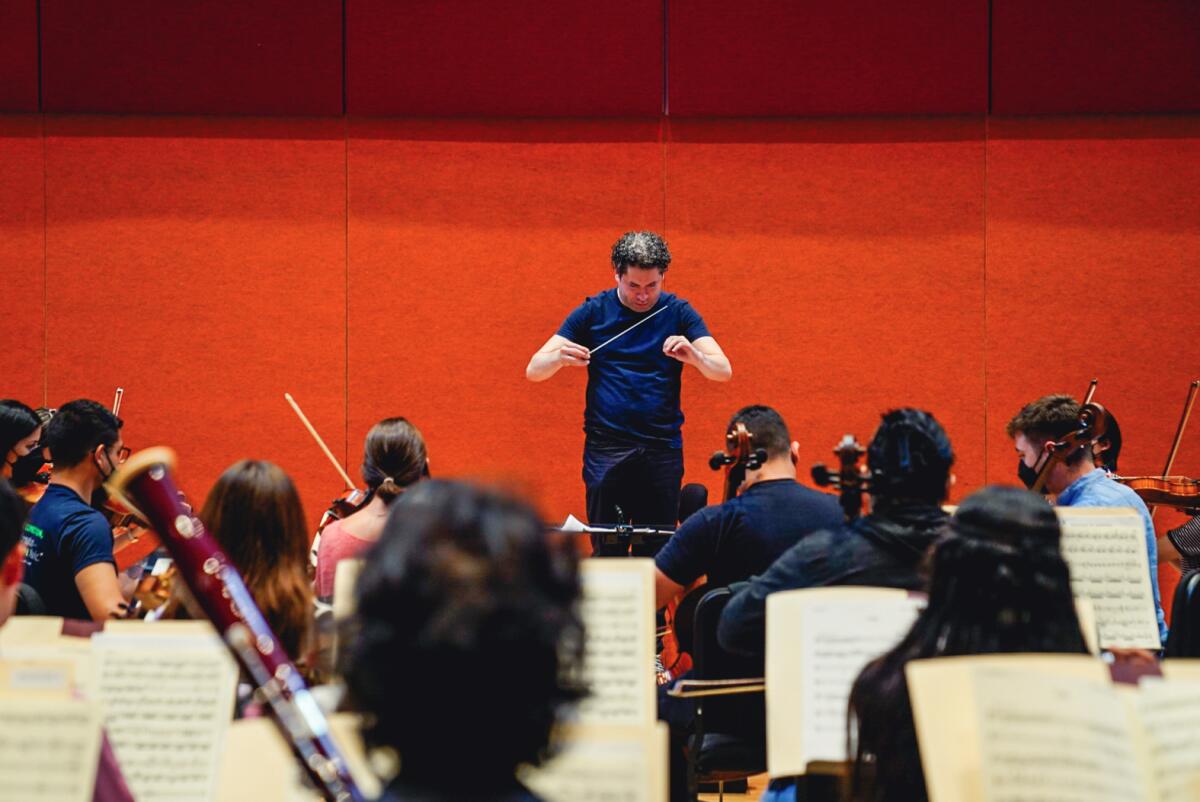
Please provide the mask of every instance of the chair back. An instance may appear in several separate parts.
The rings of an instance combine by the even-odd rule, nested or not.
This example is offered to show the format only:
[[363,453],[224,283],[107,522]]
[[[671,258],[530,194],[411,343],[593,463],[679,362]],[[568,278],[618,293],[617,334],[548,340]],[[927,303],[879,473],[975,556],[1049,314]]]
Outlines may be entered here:
[[[709,589],[697,603],[693,621],[693,677],[697,679],[727,679],[763,677],[764,667],[761,658],[751,658],[733,654],[721,648],[717,638],[717,627],[722,612],[732,595],[728,587]],[[698,698],[698,717],[702,722],[703,733],[733,734],[765,745],[765,696],[759,693]]]
[[1200,570],[1193,570],[1184,575],[1177,585],[1173,600],[1171,625],[1165,649],[1165,657],[1200,657]]
[[47,615],[47,606],[37,590],[25,583],[19,583],[17,590],[15,615],[23,615],[42,616]]

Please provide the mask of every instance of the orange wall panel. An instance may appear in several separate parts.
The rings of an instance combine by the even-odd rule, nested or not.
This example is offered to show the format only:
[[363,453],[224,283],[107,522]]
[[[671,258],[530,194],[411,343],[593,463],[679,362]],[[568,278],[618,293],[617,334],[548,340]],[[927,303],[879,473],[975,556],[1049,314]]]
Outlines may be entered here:
[[0,381],[0,398],[16,397],[34,407],[43,404],[45,327],[44,306],[44,235],[43,154],[40,116],[0,115],[0,184],[0,275],[5,312],[0,317]]
[[265,458],[281,464],[299,483],[309,517],[313,519],[341,485],[282,399],[291,390],[338,452],[344,451],[345,346],[344,145],[341,121],[168,118],[67,118],[47,118],[49,337],[49,399],[56,404],[83,395],[107,403],[117,385],[125,386],[126,443],[135,448],[164,443],[180,450],[182,484],[197,507],[220,471],[241,457]]
[[498,480],[531,494],[551,520],[584,512],[584,491],[580,478],[585,372],[564,370],[546,383],[531,384],[523,376],[527,360],[584,297],[612,286],[610,246],[627,229],[662,227],[662,155],[657,122],[475,122],[373,121],[352,124],[350,134],[349,429],[352,455],[357,465],[365,432],[376,420],[393,415],[407,416],[426,435],[434,476],[472,476]]
[[[1200,289],[1194,279],[1200,269],[1200,217],[1196,212],[1196,188],[1200,183],[1200,120],[1192,117],[1071,120],[1016,120],[993,122],[988,148],[988,425],[994,439],[989,450],[989,475],[997,480],[1012,481],[1016,459],[1002,428],[1024,403],[1051,392],[1083,393],[1091,377],[1101,379],[1095,399],[1113,412],[1121,424],[1124,444],[1119,467],[1127,476],[1162,472],[1189,382],[1200,377],[1195,345],[1200,332]],[[1174,472],[1195,477],[1200,470],[1200,434],[1193,428],[1181,449]],[[1178,572],[1163,565],[1159,570],[1166,604]],[[1159,533],[1183,520],[1166,509],[1159,518]]]
[[695,303],[732,360],[735,375],[730,385],[708,383],[692,375],[685,384],[686,480],[708,483],[711,498],[719,498],[720,477],[707,469],[706,456],[721,446],[728,417],[743,404],[764,403],[778,408],[801,446],[801,479],[815,461],[832,462],[831,447],[848,431],[866,445],[885,409],[906,404],[931,410],[945,426],[957,452],[958,495],[983,483],[983,204],[983,122],[981,118],[932,121],[788,121],[671,123],[666,171],[668,235],[676,257],[671,282]]

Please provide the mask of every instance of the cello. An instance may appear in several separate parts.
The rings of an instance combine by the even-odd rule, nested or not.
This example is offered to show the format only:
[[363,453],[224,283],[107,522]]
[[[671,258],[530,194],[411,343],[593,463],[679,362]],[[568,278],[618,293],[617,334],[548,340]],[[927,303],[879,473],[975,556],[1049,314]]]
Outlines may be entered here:
[[[663,647],[658,659],[662,667],[658,679],[660,685],[668,683],[676,676],[691,669],[692,623],[696,606],[709,589],[705,581],[688,590],[682,598],[668,603],[664,611],[665,627],[661,630]],[[767,461],[766,449],[753,447],[753,436],[742,422],[738,422],[726,435],[724,450],[713,452],[708,465],[713,471],[725,469],[722,501],[727,502],[736,496],[745,480],[746,470],[757,470]]]
[[870,490],[870,473],[861,462],[867,451],[852,433],[847,433],[833,448],[834,455],[838,458],[839,468],[836,473],[830,471],[826,465],[819,463],[813,466],[811,473],[814,483],[821,487],[829,487],[838,491],[839,501],[847,522],[852,522],[862,515],[864,497]]

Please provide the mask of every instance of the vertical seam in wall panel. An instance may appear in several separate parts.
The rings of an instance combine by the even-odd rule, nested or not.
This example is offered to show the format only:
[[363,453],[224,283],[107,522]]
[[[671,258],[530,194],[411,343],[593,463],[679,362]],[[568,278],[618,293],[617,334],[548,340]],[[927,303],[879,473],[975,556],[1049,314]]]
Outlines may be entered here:
[[668,164],[668,148],[670,121],[668,117],[660,117],[659,135],[661,159],[660,169],[661,173],[662,213],[661,224],[662,222],[661,233],[666,238],[668,234],[668,195],[668,178],[667,174]]
[[36,40],[37,82],[37,108],[38,112],[43,112],[43,76],[42,33],[42,12],[40,0],[35,2]]
[[987,472],[989,449],[989,433],[988,356],[989,343],[988,336],[988,307],[989,303],[987,273],[987,235],[989,187],[988,180],[988,158],[990,146],[989,134],[990,114],[984,115],[983,190],[983,250],[982,279],[983,301],[983,389],[984,400],[983,407],[984,485],[988,482]]
[[663,67],[662,80],[662,114],[669,117],[669,0],[663,0],[663,31],[662,54]]
[[349,179],[349,117],[343,114],[344,128],[344,302],[344,355],[343,398],[344,403],[343,414],[343,465],[349,465],[349,400],[350,350],[349,345],[350,323],[350,274],[349,241],[350,190]]
[[343,0],[342,5],[342,35],[341,39],[342,47],[342,80],[341,85],[342,93],[342,114],[346,115],[348,106],[348,83],[347,79],[348,73],[348,42],[347,19],[347,8],[348,0]]
[[986,113],[990,114],[992,110],[992,98],[993,94],[992,81],[993,47],[993,4],[992,0],[988,0],[987,27],[987,84]]
[[43,112],[40,116],[41,147],[43,160],[43,283],[42,304],[43,318],[42,335],[43,339],[42,348],[42,369],[43,389],[42,406],[49,407],[48,390],[48,299],[49,295],[48,266],[48,151],[46,125],[46,116]]

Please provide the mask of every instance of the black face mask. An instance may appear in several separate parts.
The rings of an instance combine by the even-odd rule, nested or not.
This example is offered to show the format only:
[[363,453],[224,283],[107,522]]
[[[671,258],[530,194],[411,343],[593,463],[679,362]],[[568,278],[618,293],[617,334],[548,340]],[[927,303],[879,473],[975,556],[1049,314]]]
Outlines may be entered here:
[[1018,469],[1017,473],[1019,478],[1027,489],[1032,489],[1038,477],[1038,471],[1034,468],[1029,466],[1024,463],[1023,459],[1019,459],[1018,464]]

